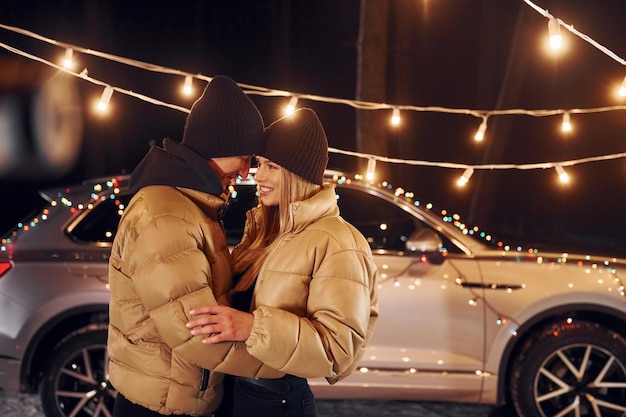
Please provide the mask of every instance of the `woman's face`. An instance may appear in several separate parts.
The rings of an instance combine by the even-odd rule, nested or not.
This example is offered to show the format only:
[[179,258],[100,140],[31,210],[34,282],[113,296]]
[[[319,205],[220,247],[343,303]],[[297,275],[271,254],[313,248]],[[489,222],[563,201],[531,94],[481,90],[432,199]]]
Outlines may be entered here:
[[282,179],[281,170],[282,172],[282,167],[266,158],[259,156],[256,157],[258,163],[257,170],[254,176],[257,184],[257,188],[259,192],[259,199],[261,204],[265,206],[275,206],[279,204],[280,198],[280,187]]

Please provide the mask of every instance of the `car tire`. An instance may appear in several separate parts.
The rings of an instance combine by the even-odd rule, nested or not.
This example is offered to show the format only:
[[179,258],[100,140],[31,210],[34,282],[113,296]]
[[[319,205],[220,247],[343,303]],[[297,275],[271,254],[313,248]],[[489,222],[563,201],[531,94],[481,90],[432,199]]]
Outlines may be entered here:
[[87,417],[110,416],[112,413],[116,392],[109,382],[106,350],[107,340],[107,332],[106,327],[99,326],[82,329],[71,334],[62,340],[55,348],[49,363],[45,368],[39,389],[42,407],[46,417],[66,417],[70,416]]
[[623,416],[626,412],[626,340],[617,333],[594,323],[574,322],[548,326],[536,336],[527,341],[514,363],[511,384],[511,395],[514,407],[520,417],[587,416]]

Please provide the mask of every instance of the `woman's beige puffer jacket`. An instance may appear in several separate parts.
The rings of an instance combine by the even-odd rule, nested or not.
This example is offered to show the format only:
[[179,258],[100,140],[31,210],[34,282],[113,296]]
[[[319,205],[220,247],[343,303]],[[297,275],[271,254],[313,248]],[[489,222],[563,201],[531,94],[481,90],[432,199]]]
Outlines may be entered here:
[[[373,333],[378,316],[377,269],[373,261],[370,248],[366,240],[359,231],[340,217],[334,187],[327,185],[320,192],[308,200],[292,204],[292,230],[272,249],[258,275],[252,303],[254,318],[253,330],[246,342],[248,352],[271,368],[306,378],[325,377],[332,385],[355,370]],[[255,212],[258,207],[249,211],[244,238],[232,255],[245,250],[256,230]]]

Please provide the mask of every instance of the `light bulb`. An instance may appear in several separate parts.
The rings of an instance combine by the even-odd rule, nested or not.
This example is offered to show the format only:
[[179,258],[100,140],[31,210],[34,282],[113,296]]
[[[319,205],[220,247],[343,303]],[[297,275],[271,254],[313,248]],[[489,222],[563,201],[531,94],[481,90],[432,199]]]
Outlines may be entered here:
[[285,109],[285,115],[290,115],[295,112],[298,101],[298,100],[297,96],[292,96],[288,104]]
[[566,132],[571,132],[572,128],[572,126],[570,120],[570,115],[568,112],[564,112],[566,113],[563,113],[563,117],[561,127],[562,131],[568,133]]
[[487,118],[483,116],[483,120],[480,125],[473,138],[477,141],[482,141],[484,138],[487,126]]
[[474,170],[472,167],[467,167],[461,177],[457,180],[457,184],[460,188],[466,185],[473,174]]
[[68,69],[71,69],[73,66],[73,49],[69,48],[67,48],[65,52],[65,58],[64,56],[63,66]]
[[393,108],[392,116],[390,120],[390,121],[393,126],[397,126],[399,125],[401,121],[400,112],[399,108]]
[[183,90],[182,90],[184,95],[189,96],[193,93],[193,78],[189,75],[187,75],[184,81]]
[[553,17],[551,17],[548,22],[549,36],[549,40],[551,48],[556,50],[561,48],[562,46],[563,39],[560,32],[560,27],[558,21]]
[[368,182],[372,182],[374,180],[375,174],[376,163],[376,159],[372,158],[371,157],[368,161],[367,169],[365,178]]
[[107,108],[110,100],[113,93],[113,88],[110,86],[106,86],[102,94],[98,104],[97,108],[100,112],[104,112]]
[[555,168],[557,172],[559,179],[561,183],[568,183],[569,181],[569,176],[561,165],[556,165]]

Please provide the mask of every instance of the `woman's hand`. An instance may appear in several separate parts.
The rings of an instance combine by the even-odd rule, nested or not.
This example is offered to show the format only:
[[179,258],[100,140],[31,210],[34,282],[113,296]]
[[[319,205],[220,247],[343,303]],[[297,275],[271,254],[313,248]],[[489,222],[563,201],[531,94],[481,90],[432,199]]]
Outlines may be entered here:
[[203,343],[216,343],[226,341],[245,341],[249,336],[253,326],[254,316],[250,313],[244,312],[230,307],[219,305],[212,305],[194,308],[189,312],[193,316],[201,316],[188,322],[185,326],[191,330],[191,335],[208,335],[203,339]]

